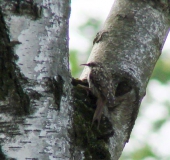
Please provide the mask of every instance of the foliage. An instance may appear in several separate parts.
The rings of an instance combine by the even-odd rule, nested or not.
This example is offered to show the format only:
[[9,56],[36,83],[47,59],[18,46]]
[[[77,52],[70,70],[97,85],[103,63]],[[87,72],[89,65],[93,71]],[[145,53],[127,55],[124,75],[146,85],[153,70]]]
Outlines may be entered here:
[[[86,38],[84,39],[88,40],[88,44],[89,44],[87,48],[83,48],[83,53],[79,50],[71,48],[70,51],[70,59],[71,73],[73,77],[79,77],[83,69],[83,67],[80,67],[80,62],[85,63],[87,60],[88,56],[89,56],[92,45],[92,42],[95,36],[95,35],[99,29],[101,25],[101,21],[98,21],[92,18],[89,18],[86,23],[82,24],[78,27],[78,31],[82,37],[82,38]],[[82,59],[82,53],[83,55],[83,62]]]
[[[167,59],[160,57],[160,58],[157,63],[155,67],[154,71],[151,78],[153,79],[157,79],[159,81],[163,83],[167,83],[170,79],[170,73],[169,75],[170,71],[170,66],[169,59]],[[164,52],[163,54],[165,54]]]

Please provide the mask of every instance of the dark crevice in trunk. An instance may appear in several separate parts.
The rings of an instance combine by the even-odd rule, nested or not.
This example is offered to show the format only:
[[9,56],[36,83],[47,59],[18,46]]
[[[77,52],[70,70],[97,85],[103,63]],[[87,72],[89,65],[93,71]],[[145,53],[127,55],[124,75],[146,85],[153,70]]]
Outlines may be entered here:
[[[8,30],[4,21],[2,12],[0,10],[0,38],[1,36],[0,45],[0,93],[0,100],[6,100],[8,99],[9,104],[10,105],[6,104],[7,113],[14,115],[26,115],[30,113],[30,108],[29,110],[30,102],[28,95],[23,91],[22,84],[27,82],[26,78],[22,76],[19,70],[15,64],[16,58],[17,56],[13,53],[13,48],[10,44],[9,36],[8,34]],[[10,108],[7,107],[8,105]]]

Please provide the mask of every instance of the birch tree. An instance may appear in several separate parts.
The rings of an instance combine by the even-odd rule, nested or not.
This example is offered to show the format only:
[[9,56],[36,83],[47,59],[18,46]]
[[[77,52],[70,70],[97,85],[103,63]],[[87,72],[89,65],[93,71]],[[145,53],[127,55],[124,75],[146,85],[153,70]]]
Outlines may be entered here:
[[87,80],[88,68],[85,68],[79,80],[71,77],[69,67],[68,42],[69,40],[68,31],[70,11],[70,1],[66,0],[47,1],[45,0],[28,0],[24,1],[20,0],[1,0],[0,17],[1,48],[0,53],[0,122],[0,128],[1,146],[0,159],[15,159],[19,160],[28,159],[38,159],[45,160],[52,159],[61,160],[73,159],[77,160],[81,159],[92,160],[100,159],[111,160],[115,160],[119,159],[124,147],[128,141],[136,120],[140,104],[145,94],[146,87],[154,67],[159,57],[169,29],[169,1],[157,0],[142,1],[140,0],[117,0],[115,1],[101,31],[97,34],[88,62],[99,62],[111,69],[113,82],[116,83],[115,94],[115,98],[119,103],[112,109],[105,108],[99,128],[95,125],[91,125],[93,116],[96,106],[96,97],[82,88],[81,85],[88,86]]

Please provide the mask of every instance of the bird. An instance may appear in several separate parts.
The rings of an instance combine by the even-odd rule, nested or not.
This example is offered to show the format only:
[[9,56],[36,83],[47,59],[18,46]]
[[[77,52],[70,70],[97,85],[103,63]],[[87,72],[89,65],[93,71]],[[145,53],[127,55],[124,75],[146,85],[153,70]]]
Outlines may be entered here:
[[114,104],[115,96],[114,97],[115,93],[114,88],[115,88],[113,83],[111,71],[100,62],[89,62],[91,63],[81,64],[82,65],[89,67],[90,71],[88,73],[87,80],[89,85],[89,89],[97,98],[96,107],[97,105],[95,112],[93,116],[92,125],[96,120],[98,123],[98,128],[99,128],[101,117],[103,110],[105,106],[110,106]]

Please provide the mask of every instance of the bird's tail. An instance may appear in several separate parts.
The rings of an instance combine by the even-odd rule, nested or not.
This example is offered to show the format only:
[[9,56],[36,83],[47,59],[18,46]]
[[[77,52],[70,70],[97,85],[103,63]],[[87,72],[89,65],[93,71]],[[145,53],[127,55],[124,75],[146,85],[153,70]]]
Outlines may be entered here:
[[96,106],[97,104],[97,107],[94,114],[92,122],[92,126],[94,122],[97,121],[98,123],[98,128],[99,128],[101,117],[105,103],[105,102],[102,98],[98,98],[97,101]]

